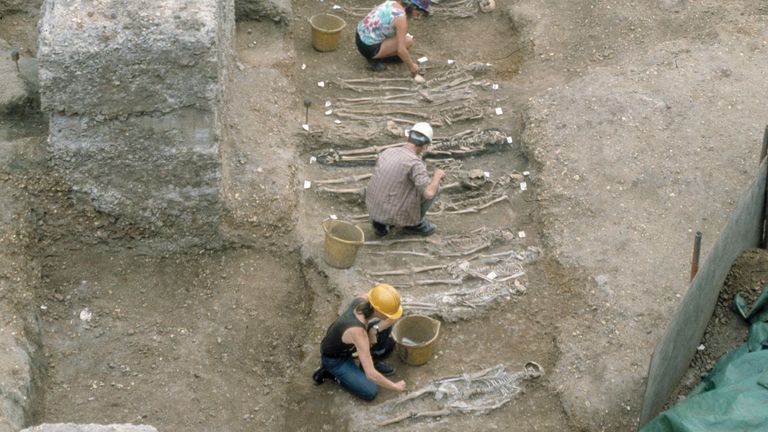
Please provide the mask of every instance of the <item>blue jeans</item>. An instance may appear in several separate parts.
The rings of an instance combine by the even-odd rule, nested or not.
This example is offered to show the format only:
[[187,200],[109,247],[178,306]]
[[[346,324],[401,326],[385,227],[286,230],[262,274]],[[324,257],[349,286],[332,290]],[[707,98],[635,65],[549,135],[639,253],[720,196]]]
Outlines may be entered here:
[[[364,400],[369,401],[373,400],[377,395],[378,391],[378,386],[366,376],[364,371],[358,366],[356,360],[350,356],[348,357],[330,357],[321,355],[321,365],[334,376],[335,380],[344,388],[354,395]],[[377,343],[371,347],[371,353],[374,358],[382,357],[390,353],[394,345],[394,341],[390,337],[392,328],[391,327],[380,332],[377,338]]]

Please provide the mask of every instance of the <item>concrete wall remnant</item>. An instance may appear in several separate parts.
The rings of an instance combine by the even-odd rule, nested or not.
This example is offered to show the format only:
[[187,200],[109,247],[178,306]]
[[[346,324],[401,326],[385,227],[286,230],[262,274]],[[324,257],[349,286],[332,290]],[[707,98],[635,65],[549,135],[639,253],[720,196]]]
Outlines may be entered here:
[[146,236],[172,246],[214,246],[220,239],[218,228],[222,207],[219,195],[222,103],[230,60],[233,56],[234,8],[232,3],[207,0],[167,1],[46,0],[39,27],[38,54],[42,110],[51,113],[49,143],[53,156],[52,164],[70,184],[78,202],[149,231]]

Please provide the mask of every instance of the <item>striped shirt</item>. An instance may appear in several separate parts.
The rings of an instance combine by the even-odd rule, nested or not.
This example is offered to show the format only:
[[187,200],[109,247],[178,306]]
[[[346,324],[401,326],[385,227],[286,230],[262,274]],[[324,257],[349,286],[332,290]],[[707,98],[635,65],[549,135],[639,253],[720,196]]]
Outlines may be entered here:
[[382,224],[400,226],[409,226],[418,225],[420,218],[420,208],[423,193],[431,181],[423,161],[413,150],[406,146],[389,148],[380,154],[374,173],[368,184],[366,192],[366,205],[371,219]]

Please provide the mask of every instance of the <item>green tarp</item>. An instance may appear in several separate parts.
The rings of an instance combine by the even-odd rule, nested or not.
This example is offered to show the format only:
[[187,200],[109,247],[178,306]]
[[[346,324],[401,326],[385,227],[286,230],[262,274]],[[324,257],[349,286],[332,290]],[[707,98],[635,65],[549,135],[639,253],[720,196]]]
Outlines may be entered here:
[[747,342],[735,350],[723,356],[697,387],[690,393],[686,399],[660,414],[639,430],[642,432],[715,432],[768,431],[768,348],[768,310],[768,287],[764,287],[762,295],[748,312],[744,300],[738,294],[734,302],[735,308],[751,324]]

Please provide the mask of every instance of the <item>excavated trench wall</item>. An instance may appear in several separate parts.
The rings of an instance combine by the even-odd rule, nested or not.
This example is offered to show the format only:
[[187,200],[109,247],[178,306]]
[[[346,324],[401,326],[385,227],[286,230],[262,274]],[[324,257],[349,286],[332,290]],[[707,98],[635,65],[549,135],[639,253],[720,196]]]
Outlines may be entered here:
[[42,109],[51,114],[49,143],[54,169],[71,185],[79,204],[143,229],[146,242],[159,249],[175,249],[197,245],[214,246],[220,242],[218,230],[222,208],[219,192],[220,168],[221,103],[225,87],[227,65],[232,57],[232,41],[234,30],[233,3],[204,0],[174,1],[158,3],[147,1],[123,2],[118,9],[110,2],[50,0],[44,3],[39,27],[38,54]]

